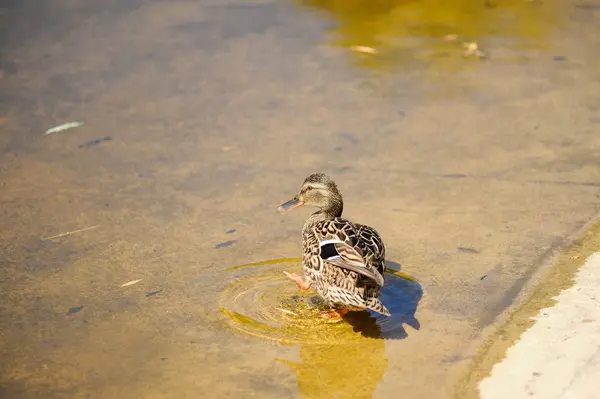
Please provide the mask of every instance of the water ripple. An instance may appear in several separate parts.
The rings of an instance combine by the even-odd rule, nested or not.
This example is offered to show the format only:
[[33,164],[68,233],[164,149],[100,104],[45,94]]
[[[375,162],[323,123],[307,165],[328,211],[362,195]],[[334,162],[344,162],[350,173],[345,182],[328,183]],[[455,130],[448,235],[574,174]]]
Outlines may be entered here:
[[385,286],[381,292],[381,300],[386,304],[392,315],[387,317],[369,311],[359,312],[351,312],[341,320],[323,320],[318,313],[327,308],[321,298],[313,292],[301,292],[294,283],[283,275],[283,270],[300,272],[300,258],[281,258],[231,267],[225,272],[242,274],[222,291],[219,300],[219,308],[229,326],[241,332],[265,339],[288,344],[301,343],[322,344],[358,341],[363,337],[390,339],[402,339],[408,336],[403,324],[407,324],[417,330],[421,327],[414,314],[422,295],[421,285],[412,277],[400,272],[387,273]]

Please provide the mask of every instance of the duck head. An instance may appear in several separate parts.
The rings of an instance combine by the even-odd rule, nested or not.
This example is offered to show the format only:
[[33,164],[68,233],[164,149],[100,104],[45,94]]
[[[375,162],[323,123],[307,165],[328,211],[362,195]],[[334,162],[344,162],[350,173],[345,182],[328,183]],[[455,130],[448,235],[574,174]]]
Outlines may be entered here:
[[319,212],[323,212],[333,217],[337,217],[341,216],[343,208],[343,202],[342,197],[334,181],[324,173],[314,173],[306,178],[300,190],[299,194],[292,199],[286,202],[277,208],[278,212],[282,212],[305,205],[313,206],[319,208]]

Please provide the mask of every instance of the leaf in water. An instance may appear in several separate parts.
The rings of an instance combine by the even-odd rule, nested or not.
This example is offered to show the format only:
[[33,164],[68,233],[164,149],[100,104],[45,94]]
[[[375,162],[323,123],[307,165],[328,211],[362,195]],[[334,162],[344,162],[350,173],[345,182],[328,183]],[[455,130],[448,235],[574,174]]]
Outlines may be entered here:
[[125,283],[120,286],[121,287],[125,287],[133,285],[143,280],[141,279],[136,279],[138,280],[133,280]]
[[357,52],[368,54],[374,54],[378,53],[377,49],[371,47],[365,46],[353,46],[352,49],[353,50]]
[[48,135],[54,133],[59,132],[77,127],[81,126],[85,123],[80,121],[76,121],[74,122],[68,122],[54,127],[47,130],[46,131],[43,135]]
[[464,57],[468,57],[472,55],[475,55],[481,58],[485,57],[485,53],[481,50],[480,51],[479,45],[475,42],[464,42],[462,46],[466,48],[463,54]]

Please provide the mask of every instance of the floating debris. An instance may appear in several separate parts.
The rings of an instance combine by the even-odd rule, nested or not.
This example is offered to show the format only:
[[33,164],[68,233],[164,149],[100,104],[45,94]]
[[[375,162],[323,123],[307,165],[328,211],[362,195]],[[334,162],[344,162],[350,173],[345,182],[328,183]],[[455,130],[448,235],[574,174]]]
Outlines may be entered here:
[[43,241],[50,240],[61,237],[74,234],[81,232],[86,231],[100,227],[100,225],[97,225],[93,226],[85,228],[78,230],[68,232],[49,237],[43,238],[42,239]]
[[44,135],[48,135],[54,133],[60,132],[66,130],[82,126],[85,123],[81,121],[75,121],[73,122],[68,122],[54,127],[47,130],[44,134]]
[[105,141],[111,141],[113,137],[107,136],[101,138],[89,141],[80,145],[79,144],[79,148],[88,148],[99,144]]
[[71,315],[79,312],[84,309],[84,306],[79,306],[75,307],[71,307],[66,314],[67,315]]
[[156,290],[158,291],[149,292],[145,294],[146,297],[150,297],[158,294],[162,292],[161,290]]
[[472,55],[475,55],[481,58],[485,57],[486,55],[481,49],[480,51],[478,44],[475,42],[463,42],[463,46],[466,49],[463,54],[464,57],[468,57]]
[[368,54],[377,54],[378,52],[378,50],[374,48],[366,46],[355,46],[351,47],[351,49],[356,52]]
[[482,281],[489,275],[486,274],[484,275],[479,279]]
[[133,280],[125,283],[120,286],[121,288],[124,287],[130,286],[135,284],[143,280],[141,279],[136,279],[138,280]]
[[235,228],[234,228],[232,228],[228,230],[224,233],[227,234],[231,234],[237,231],[236,230]]
[[455,41],[458,37],[458,35],[456,34],[448,34],[444,36],[444,40],[447,41]]

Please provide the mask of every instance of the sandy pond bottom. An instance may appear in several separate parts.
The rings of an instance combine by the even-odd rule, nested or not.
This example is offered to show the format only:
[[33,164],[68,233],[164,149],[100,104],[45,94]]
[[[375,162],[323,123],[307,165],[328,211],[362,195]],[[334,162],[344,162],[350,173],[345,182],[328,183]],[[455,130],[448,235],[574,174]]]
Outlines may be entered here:
[[[11,398],[114,398],[363,397],[448,398],[456,393],[485,335],[493,332],[498,319],[554,252],[600,210],[600,135],[599,10],[591,3],[551,1],[467,2],[382,2],[365,8],[367,2],[195,1],[123,0],[95,2],[81,0],[9,1],[1,8],[0,200],[0,396]],[[328,172],[338,184],[345,199],[345,217],[377,228],[386,244],[390,267],[415,277],[417,282],[390,275],[382,296],[394,315],[387,320],[365,313],[338,324],[326,324],[312,316],[319,303],[310,293],[301,295],[280,271],[299,271],[300,230],[308,211],[300,209],[281,218],[274,209],[295,194],[304,178],[314,171]],[[488,58],[464,57],[463,42],[476,41]],[[85,124],[44,136],[47,129],[73,120]],[[282,258],[288,260],[230,269],[234,266]],[[378,50],[368,53],[353,51],[357,45]]]

